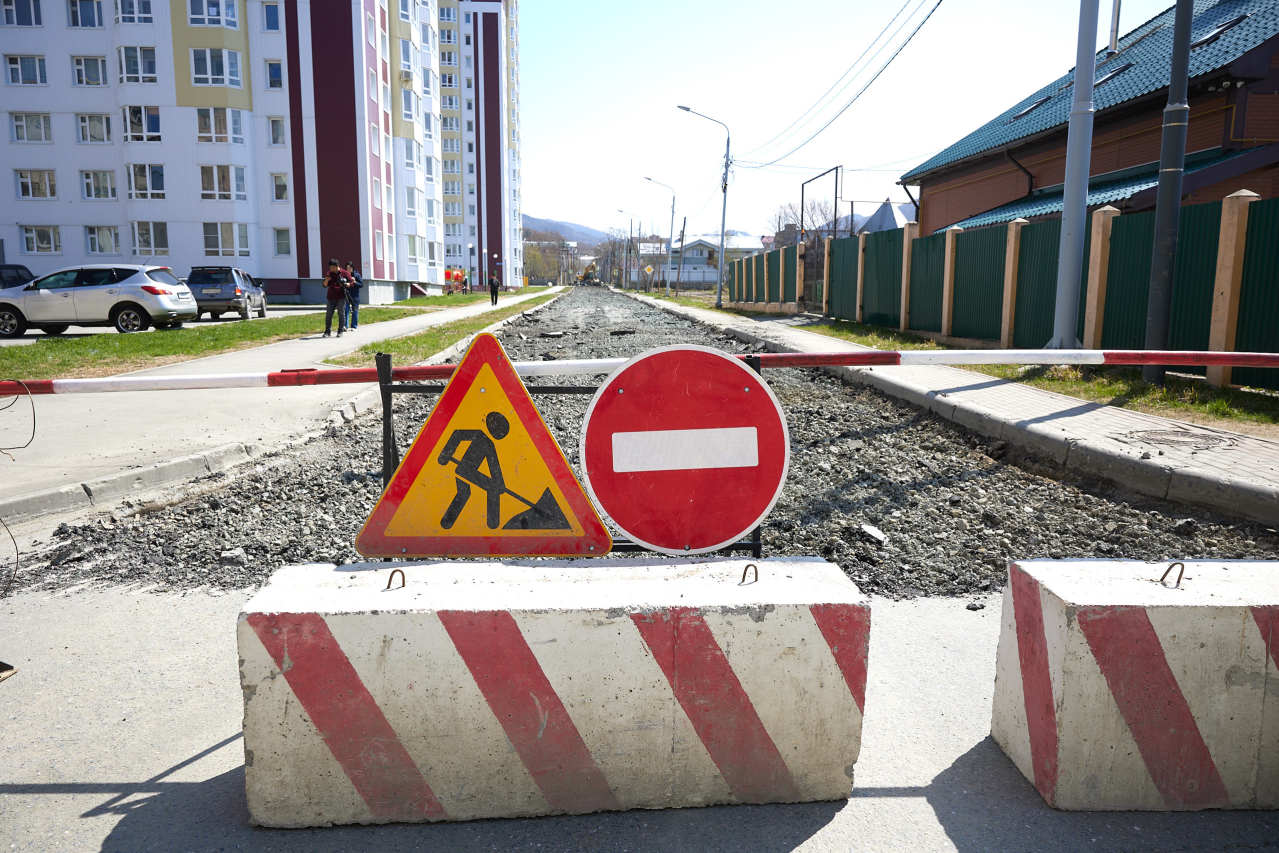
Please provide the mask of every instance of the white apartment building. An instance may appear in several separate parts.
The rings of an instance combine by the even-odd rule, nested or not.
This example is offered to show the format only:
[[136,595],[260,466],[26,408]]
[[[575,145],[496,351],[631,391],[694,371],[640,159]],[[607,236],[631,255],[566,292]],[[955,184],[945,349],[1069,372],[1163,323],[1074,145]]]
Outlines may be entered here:
[[[0,106],[6,126],[0,170],[11,182],[12,202],[0,216],[0,248],[6,261],[24,263],[38,274],[77,263],[121,261],[166,263],[182,275],[194,265],[233,264],[263,279],[276,298],[314,300],[329,256],[355,262],[369,282],[369,301],[386,301],[442,281],[446,258],[440,58],[441,19],[457,13],[420,0],[0,0],[0,56],[5,75]],[[484,244],[519,247],[517,196],[501,209],[517,223],[507,239]],[[501,116],[511,115],[505,89],[489,88],[501,97]],[[518,260],[501,255],[508,270]],[[514,31],[514,15],[502,19]]]

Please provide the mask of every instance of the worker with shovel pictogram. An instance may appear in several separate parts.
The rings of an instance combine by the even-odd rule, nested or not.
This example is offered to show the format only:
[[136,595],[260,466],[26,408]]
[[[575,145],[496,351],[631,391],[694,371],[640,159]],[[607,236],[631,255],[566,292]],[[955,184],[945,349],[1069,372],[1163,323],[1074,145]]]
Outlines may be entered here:
[[[499,412],[491,411],[485,417],[486,430],[453,429],[437,459],[439,465],[455,464],[456,492],[439,523],[443,529],[451,529],[470,499],[473,485],[485,491],[486,499],[486,525],[490,530],[497,529],[501,521],[500,499],[503,494],[509,495],[529,507],[502,524],[502,529],[541,530],[569,529],[570,525],[549,488],[534,502],[506,488],[495,443],[510,434],[509,420]],[[453,456],[463,442],[470,442],[459,460]]]

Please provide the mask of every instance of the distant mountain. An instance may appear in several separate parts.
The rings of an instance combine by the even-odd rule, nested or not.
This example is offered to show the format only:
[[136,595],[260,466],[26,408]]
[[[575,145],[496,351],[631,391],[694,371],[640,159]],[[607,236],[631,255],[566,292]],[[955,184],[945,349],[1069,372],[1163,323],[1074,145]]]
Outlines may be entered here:
[[593,228],[573,223],[522,215],[522,226],[525,231],[533,230],[557,233],[565,240],[594,245],[606,239],[608,235],[604,232]]

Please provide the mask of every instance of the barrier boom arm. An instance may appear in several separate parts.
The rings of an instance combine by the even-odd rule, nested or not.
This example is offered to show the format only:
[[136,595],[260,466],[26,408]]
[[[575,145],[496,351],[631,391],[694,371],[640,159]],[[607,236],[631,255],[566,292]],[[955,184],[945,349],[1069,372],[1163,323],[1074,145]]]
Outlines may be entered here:
[[[938,350],[893,351],[871,350],[825,353],[759,353],[760,368],[797,368],[827,366],[871,367],[876,366],[956,366],[985,364],[1058,365],[1112,365],[1219,366],[1279,368],[1279,353],[1186,351],[1063,350]],[[379,379],[375,368],[336,368],[332,369],[298,369],[253,373],[156,376],[126,376],[80,379],[0,380],[0,396],[145,391],[283,387],[375,383]],[[626,362],[626,358],[514,362],[514,367],[521,377],[609,374]],[[393,380],[403,382],[448,379],[457,366],[450,364],[396,367],[392,371]]]

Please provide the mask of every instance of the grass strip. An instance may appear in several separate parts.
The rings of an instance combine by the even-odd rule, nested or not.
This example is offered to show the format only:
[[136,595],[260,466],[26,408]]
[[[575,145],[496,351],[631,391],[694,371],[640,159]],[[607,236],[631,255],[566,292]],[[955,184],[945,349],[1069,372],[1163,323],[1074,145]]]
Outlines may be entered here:
[[356,351],[330,359],[329,363],[344,367],[367,367],[373,365],[376,352],[391,353],[393,364],[408,365],[422,362],[451,345],[499,321],[544,303],[554,298],[555,294],[546,294],[511,306],[501,307],[469,318],[431,327],[420,332],[402,337],[378,341],[361,347]]
[[[153,331],[142,334],[101,333],[77,338],[45,336],[33,344],[0,347],[0,377],[26,379],[100,377],[149,368],[205,356],[249,348],[317,333],[323,330],[324,314],[319,312],[260,319],[190,323],[179,329]],[[420,315],[420,309],[397,307],[362,307],[359,315],[362,325]]]

